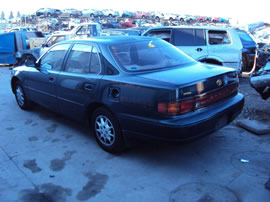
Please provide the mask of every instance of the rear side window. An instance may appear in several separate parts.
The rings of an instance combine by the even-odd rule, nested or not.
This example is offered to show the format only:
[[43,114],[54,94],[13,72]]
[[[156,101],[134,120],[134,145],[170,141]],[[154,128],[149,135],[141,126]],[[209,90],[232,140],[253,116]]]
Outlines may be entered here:
[[230,44],[231,42],[230,38],[227,32],[227,31],[210,30],[208,32],[208,36],[209,44],[212,45],[213,45]]
[[93,73],[97,74],[99,73],[101,69],[100,62],[97,49],[94,46],[85,44],[75,44],[72,49],[67,60],[66,66],[65,67],[65,71],[75,73],[87,73],[85,74]]
[[205,30],[201,29],[175,29],[174,32],[174,42],[173,42],[175,46],[202,46],[206,45],[205,34]]

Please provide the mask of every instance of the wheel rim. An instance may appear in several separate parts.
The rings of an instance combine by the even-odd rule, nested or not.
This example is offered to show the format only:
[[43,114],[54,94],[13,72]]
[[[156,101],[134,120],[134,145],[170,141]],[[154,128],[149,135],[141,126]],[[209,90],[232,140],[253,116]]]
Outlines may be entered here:
[[16,89],[16,99],[19,105],[22,106],[24,105],[25,98],[24,97],[24,93],[21,87],[19,86],[17,86]]
[[100,115],[96,118],[95,123],[95,129],[97,137],[101,143],[107,146],[112,146],[115,141],[115,130],[112,123],[111,122],[107,117],[103,115]]

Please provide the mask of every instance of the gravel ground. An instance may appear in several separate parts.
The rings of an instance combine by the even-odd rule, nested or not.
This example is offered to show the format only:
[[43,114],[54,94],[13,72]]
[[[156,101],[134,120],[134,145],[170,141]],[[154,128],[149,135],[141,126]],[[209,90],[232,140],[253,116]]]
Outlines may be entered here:
[[263,100],[260,95],[260,94],[255,91],[256,90],[252,88],[249,83],[249,78],[240,78],[239,92],[243,94],[245,97],[245,104],[243,109],[242,112],[237,119],[246,118],[244,119],[257,120],[269,124],[270,120],[270,98],[267,100]]

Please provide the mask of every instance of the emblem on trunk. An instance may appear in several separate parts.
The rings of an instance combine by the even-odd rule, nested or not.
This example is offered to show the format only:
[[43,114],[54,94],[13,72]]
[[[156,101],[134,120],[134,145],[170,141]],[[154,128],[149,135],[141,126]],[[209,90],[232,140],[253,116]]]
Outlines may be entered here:
[[216,81],[217,86],[221,86],[223,82],[221,81],[223,80],[219,79]]

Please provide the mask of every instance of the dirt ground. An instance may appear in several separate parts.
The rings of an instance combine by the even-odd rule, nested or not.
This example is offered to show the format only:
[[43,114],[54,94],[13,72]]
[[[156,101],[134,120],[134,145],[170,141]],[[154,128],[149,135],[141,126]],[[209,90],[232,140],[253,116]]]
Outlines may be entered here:
[[245,96],[245,104],[243,109],[242,112],[238,118],[238,119],[243,118],[249,119],[252,120],[257,120],[269,124],[270,120],[270,98],[267,100],[263,100],[260,95],[260,94],[255,91],[256,90],[252,88],[249,83],[249,78],[240,78],[239,91],[241,93]]

